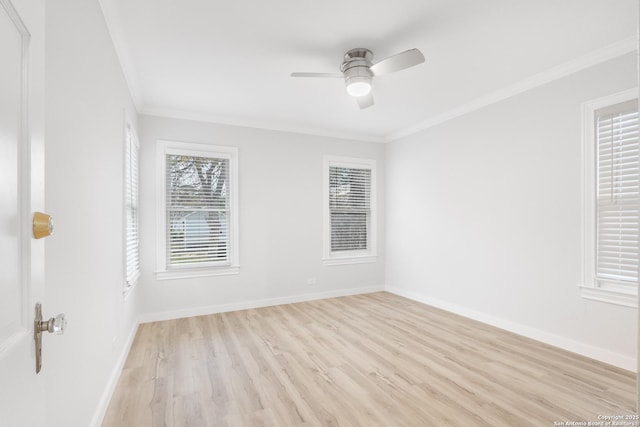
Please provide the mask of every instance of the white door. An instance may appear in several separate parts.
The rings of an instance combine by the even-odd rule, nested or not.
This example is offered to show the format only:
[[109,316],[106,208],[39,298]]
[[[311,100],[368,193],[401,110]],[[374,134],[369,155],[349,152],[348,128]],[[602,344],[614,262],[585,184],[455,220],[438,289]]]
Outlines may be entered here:
[[36,300],[43,303],[44,315],[48,316],[44,295],[44,241],[32,238],[31,225],[33,213],[44,209],[44,143],[43,139],[44,95],[44,0],[0,0],[0,426],[46,426],[44,387],[46,371],[46,342],[48,337],[44,337],[44,355],[43,368],[40,374],[35,373],[35,349],[33,335],[34,309]]

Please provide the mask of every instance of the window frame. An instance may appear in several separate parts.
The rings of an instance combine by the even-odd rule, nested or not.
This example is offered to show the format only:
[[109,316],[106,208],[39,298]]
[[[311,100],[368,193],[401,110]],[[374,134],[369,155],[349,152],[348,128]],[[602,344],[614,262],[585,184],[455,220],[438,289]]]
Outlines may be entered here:
[[[156,279],[161,280],[239,274],[239,228],[238,189],[239,185],[238,174],[238,147],[163,140],[156,140],[156,186],[157,190],[156,197],[157,202],[156,209],[157,218],[156,223]],[[229,179],[230,183],[229,202],[229,252],[228,261],[215,265],[208,264],[203,266],[184,265],[178,266],[167,266],[167,242],[166,227],[167,223],[166,188],[166,154],[216,158],[225,158],[229,160]]]
[[[140,208],[140,145],[136,130],[127,116],[125,111],[124,127],[123,132],[124,147],[123,170],[123,263],[124,267],[123,276],[123,298],[126,300],[138,283],[141,275],[140,240],[140,216],[139,212]],[[127,178],[131,179],[131,167],[127,176],[127,165],[131,165],[131,148],[134,148],[137,154],[136,159],[137,164],[135,170],[137,174],[136,180],[137,186],[135,205],[134,210],[135,210],[138,244],[137,248],[138,268],[131,280],[128,276],[128,252],[127,248],[128,232],[127,224],[130,201],[127,196],[131,183]]]
[[597,218],[598,214],[597,205],[597,142],[595,114],[599,110],[629,101],[638,100],[638,87],[607,96],[588,101],[582,104],[582,221],[582,275],[581,284],[579,285],[581,296],[586,299],[634,308],[638,306],[638,285],[633,289],[628,285],[617,284],[612,281],[598,281],[596,276],[597,258]]
[[[377,192],[376,169],[376,160],[372,159],[332,156],[324,156],[323,169],[323,265],[327,266],[338,265],[366,263],[373,263],[377,262]],[[340,167],[362,169],[369,169],[371,173],[370,215],[368,219],[367,250],[336,251],[331,252],[331,214],[329,205],[330,183],[330,167]]]

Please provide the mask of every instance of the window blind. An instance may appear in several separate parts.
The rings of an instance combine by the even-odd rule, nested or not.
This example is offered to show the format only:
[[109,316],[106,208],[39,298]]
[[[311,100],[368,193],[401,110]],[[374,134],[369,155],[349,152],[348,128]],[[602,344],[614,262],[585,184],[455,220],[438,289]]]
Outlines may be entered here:
[[229,243],[230,210],[229,189],[229,159],[166,154],[166,161],[167,243],[167,267],[198,264],[211,265],[229,263]]
[[331,252],[342,251],[367,250],[368,242],[371,207],[370,195],[371,191],[371,170],[356,168],[329,166],[329,203],[331,230]]
[[125,252],[126,274],[126,288],[131,287],[139,277],[140,273],[139,240],[139,220],[138,215],[139,193],[139,147],[131,129],[127,126],[125,146]]
[[637,101],[632,101],[595,111],[597,151],[597,247],[596,278],[597,282],[611,282],[636,286],[638,277],[638,241],[639,233],[638,224],[640,211],[639,194],[639,174],[638,111]]

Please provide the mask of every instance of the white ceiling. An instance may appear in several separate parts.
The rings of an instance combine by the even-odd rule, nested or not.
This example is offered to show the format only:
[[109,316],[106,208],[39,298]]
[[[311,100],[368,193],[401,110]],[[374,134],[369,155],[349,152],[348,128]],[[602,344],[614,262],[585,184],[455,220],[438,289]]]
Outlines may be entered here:
[[[289,0],[100,0],[110,31],[139,112],[266,128],[385,142],[498,96],[505,87],[525,87],[549,76],[635,49],[637,1],[631,0]],[[290,78],[293,71],[337,72],[344,53],[354,47],[367,47],[375,53],[374,62],[409,48],[420,48],[427,62],[411,69],[373,79],[376,105],[361,111],[348,95],[340,79]]]

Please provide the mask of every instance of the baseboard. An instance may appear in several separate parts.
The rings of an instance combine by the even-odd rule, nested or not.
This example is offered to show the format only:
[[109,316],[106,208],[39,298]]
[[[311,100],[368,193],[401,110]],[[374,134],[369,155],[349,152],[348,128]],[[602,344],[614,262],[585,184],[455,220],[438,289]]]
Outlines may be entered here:
[[96,427],[100,427],[103,421],[105,415],[121,374],[123,368],[137,332],[140,321],[136,321],[133,326],[116,364],[113,369],[105,389],[102,395],[98,406],[91,421],[90,426]]
[[377,292],[385,290],[384,284],[376,286],[371,286],[336,290],[280,297],[246,301],[235,303],[204,306],[185,309],[143,314],[139,317],[140,323],[144,323],[204,315],[250,309],[278,305],[302,302],[337,297]]
[[385,291],[419,302],[474,320],[547,344],[621,368],[632,372],[636,372],[636,359],[598,347],[587,344],[514,322],[444,301],[392,286],[386,286]]

